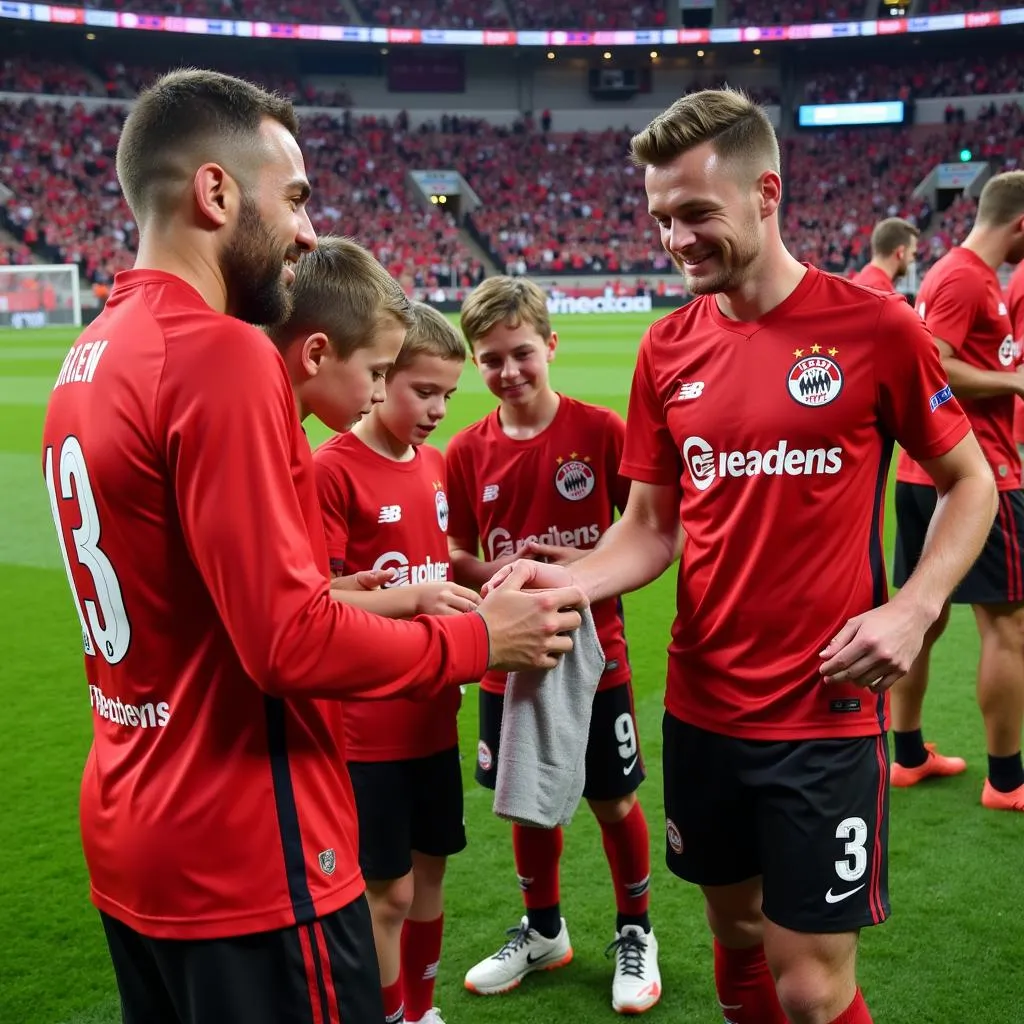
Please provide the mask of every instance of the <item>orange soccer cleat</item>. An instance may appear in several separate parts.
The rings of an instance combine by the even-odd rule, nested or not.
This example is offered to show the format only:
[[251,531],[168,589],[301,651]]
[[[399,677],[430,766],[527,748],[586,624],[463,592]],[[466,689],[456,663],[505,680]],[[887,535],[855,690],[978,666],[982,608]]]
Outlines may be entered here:
[[912,786],[929,777],[945,777],[957,775],[965,771],[967,766],[963,758],[943,755],[936,752],[934,743],[926,743],[927,758],[921,765],[908,768],[896,762],[892,762],[890,779],[891,785],[897,787],[907,787]]

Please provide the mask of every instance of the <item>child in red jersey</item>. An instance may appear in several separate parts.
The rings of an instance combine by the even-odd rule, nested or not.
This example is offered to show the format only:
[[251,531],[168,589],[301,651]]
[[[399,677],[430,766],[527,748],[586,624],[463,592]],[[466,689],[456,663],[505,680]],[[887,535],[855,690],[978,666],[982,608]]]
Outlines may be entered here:
[[[466,847],[457,724],[460,692],[451,688],[434,702],[397,700],[352,703],[345,708],[345,742],[359,818],[360,862],[367,885],[387,1021],[442,1022],[432,1000],[443,932],[443,880],[447,857]],[[407,601],[417,590],[430,596],[432,610],[457,613],[474,609],[477,594],[448,583],[450,572],[447,542],[448,511],[443,455],[424,443],[443,419],[465,363],[466,348],[456,329],[436,310],[417,302],[413,307],[414,322],[387,379],[387,397],[348,432],[328,440],[314,452],[318,487],[333,572],[369,571],[393,574],[380,592],[364,594],[366,606],[386,615],[414,614]],[[405,602],[383,611],[382,600]]]
[[[479,587],[504,563],[523,554],[565,561],[596,545],[626,502],[629,485],[618,473],[626,425],[616,413],[554,392],[547,373],[557,347],[543,291],[530,281],[497,276],[485,281],[466,298],[461,315],[462,328],[485,383],[501,404],[492,414],[453,437],[446,454],[451,512],[449,542],[455,578],[464,585]],[[612,1007],[623,1013],[642,1012],[660,1000],[661,988],[656,942],[648,917],[649,843],[647,824],[635,792],[645,776],[637,736],[621,607],[615,599],[594,605],[593,612],[607,663],[594,703],[586,761],[585,795],[600,825],[618,904]],[[515,988],[529,972],[566,965],[574,955],[559,904],[559,861],[563,844],[562,829],[544,830],[515,824],[512,844],[527,911],[512,939],[466,974],[465,987],[480,994],[497,994]],[[477,781],[494,789],[506,675],[492,672],[481,683]]]

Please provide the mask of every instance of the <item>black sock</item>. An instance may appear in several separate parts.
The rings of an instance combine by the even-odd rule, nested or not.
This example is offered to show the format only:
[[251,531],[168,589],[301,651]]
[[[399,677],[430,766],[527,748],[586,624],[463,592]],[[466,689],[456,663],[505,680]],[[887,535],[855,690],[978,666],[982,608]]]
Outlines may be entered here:
[[643,914],[637,915],[624,914],[620,913],[617,916],[616,925],[616,929],[620,934],[624,926],[632,925],[640,927],[646,933],[651,932],[651,925],[648,912],[644,912]]
[[988,755],[988,777],[991,784],[996,790],[1005,793],[1011,792],[1024,784],[1024,767],[1022,763],[1021,752],[1012,755],[1000,757]]
[[527,914],[529,926],[545,938],[552,939],[556,937],[561,929],[560,904],[544,908],[527,908]]
[[925,747],[921,729],[904,732],[894,731],[895,751],[895,762],[906,768],[913,768],[922,765],[927,759],[927,751]]

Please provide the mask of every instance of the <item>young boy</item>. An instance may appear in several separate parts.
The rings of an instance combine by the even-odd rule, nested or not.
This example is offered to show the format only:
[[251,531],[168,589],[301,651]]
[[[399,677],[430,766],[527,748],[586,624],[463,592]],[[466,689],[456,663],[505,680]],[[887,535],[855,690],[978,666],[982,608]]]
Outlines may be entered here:
[[[381,592],[365,594],[366,606],[382,614],[407,615],[426,610],[456,614],[474,609],[479,596],[449,582],[448,514],[442,453],[424,443],[443,419],[466,360],[465,343],[447,320],[430,306],[413,304],[414,322],[387,379],[386,398],[348,432],[328,440],[314,452],[318,488],[333,571],[394,571]],[[443,880],[447,857],[466,847],[457,724],[460,694],[452,687],[430,703],[399,699],[348,704],[345,719],[347,758],[359,816],[360,860],[367,887],[387,1020],[444,1024],[432,1002],[443,932]],[[380,602],[405,599],[406,605],[383,610]],[[429,595],[426,607],[412,595],[418,591]]]
[[[456,581],[478,588],[511,559],[531,555],[565,561],[594,546],[626,503],[629,484],[618,475],[626,425],[616,413],[559,394],[550,387],[548,369],[557,347],[543,291],[522,278],[496,277],[486,280],[465,299],[460,322],[486,386],[501,402],[497,410],[452,438],[446,453],[450,505],[449,545]],[[622,1013],[641,1013],[659,1001],[661,990],[656,941],[648,916],[650,859],[647,823],[635,792],[644,777],[633,710],[630,670],[619,604],[611,600],[592,607],[607,664],[594,701],[586,761],[585,797],[599,823],[613,881],[617,906],[613,1008]],[[513,825],[513,850],[527,912],[512,939],[466,974],[465,987],[479,994],[498,994],[516,987],[527,973],[566,965],[574,955],[559,904],[559,861],[563,846],[563,832]],[[481,682],[477,782],[495,788],[505,675],[491,672]]]

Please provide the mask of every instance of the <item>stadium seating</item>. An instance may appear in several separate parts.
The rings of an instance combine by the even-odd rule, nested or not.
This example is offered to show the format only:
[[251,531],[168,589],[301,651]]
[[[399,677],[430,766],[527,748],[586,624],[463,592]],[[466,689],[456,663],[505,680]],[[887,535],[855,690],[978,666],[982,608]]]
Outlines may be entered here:
[[923,0],[918,9],[915,9],[915,14],[933,14],[956,13],[983,11],[1021,6],[1021,0]]
[[914,64],[869,64],[843,70],[818,70],[811,72],[803,84],[801,101],[807,103],[828,103],[959,96],[1024,92],[1024,66],[1016,53],[995,58],[961,57],[956,59],[921,61]]
[[864,17],[865,0],[731,0],[729,7],[729,25],[765,25],[858,20]]

